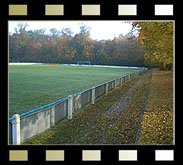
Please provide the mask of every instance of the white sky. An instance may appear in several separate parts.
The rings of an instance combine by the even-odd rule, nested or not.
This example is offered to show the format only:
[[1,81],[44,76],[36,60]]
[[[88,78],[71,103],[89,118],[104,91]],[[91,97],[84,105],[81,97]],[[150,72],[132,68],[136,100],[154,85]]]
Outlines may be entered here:
[[90,34],[91,38],[94,39],[100,40],[105,39],[103,40],[109,39],[113,39],[114,37],[118,37],[121,33],[124,35],[130,32],[132,26],[128,23],[124,21],[9,21],[9,32],[14,32],[14,28],[20,23],[26,23],[28,24],[28,28],[27,26],[26,30],[41,29],[45,28],[46,29],[46,33],[49,33],[49,31],[51,28],[55,28],[60,31],[61,31],[62,28],[71,28],[71,31],[75,33],[73,34],[79,33],[80,29],[81,28],[79,28],[82,23],[87,26],[90,27],[91,27]]

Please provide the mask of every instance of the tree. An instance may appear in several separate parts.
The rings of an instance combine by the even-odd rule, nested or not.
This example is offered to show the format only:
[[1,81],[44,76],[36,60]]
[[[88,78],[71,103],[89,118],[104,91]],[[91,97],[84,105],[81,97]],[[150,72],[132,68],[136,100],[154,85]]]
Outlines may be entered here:
[[61,36],[65,38],[71,38],[73,34],[73,33],[70,28],[63,28],[61,31]]
[[29,41],[30,39],[28,35],[27,34],[26,30],[27,24],[20,23],[19,25],[18,23],[18,28],[15,28],[15,33],[12,34],[9,39],[9,51],[11,55],[12,53],[12,56],[10,56],[10,60],[13,59],[11,60],[18,61],[23,61],[25,59],[25,55],[26,45]]
[[91,28],[86,26],[87,25],[81,24],[80,29],[80,34],[81,34],[85,35],[89,37],[90,36],[90,32]]
[[145,56],[144,56],[146,60],[146,64],[151,67],[157,67],[157,66],[163,69],[171,69],[173,66],[173,22],[133,22],[133,29],[131,30],[135,30],[139,31],[138,39],[138,43],[145,46],[146,50]]
[[74,57],[75,57],[76,51],[72,46],[71,39],[66,38],[62,37],[59,37],[57,44],[58,56],[60,59],[60,61],[65,61],[67,63],[71,63]]
[[91,59],[93,56],[93,43],[91,39],[89,38],[90,32],[90,28],[86,27],[88,26],[82,25],[80,28],[80,33],[75,35],[72,41],[73,45],[72,43],[74,49],[76,50],[75,58],[74,60],[75,62],[83,60],[91,60]]
[[59,32],[56,28],[52,28],[51,30],[50,28],[51,35],[53,40],[56,41],[57,41]]

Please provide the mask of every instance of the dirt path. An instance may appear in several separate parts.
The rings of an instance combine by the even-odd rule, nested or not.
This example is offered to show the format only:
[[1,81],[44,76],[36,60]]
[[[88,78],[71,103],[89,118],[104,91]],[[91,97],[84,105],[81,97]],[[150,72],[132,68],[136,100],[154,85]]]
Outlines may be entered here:
[[[138,88],[141,88],[142,85],[144,80],[144,77],[143,77],[137,81],[127,92],[127,93],[122,96],[117,103],[108,110],[102,115],[100,117],[98,120],[96,120],[95,124],[90,127],[82,136],[81,138],[74,142],[74,144],[83,143],[90,143],[90,144],[94,142],[97,144],[102,144],[104,139],[108,133],[110,129],[114,124],[118,118],[120,118],[121,115],[125,109],[131,101],[135,93]],[[97,137],[95,136],[97,133]],[[106,122],[103,122],[104,121]]]

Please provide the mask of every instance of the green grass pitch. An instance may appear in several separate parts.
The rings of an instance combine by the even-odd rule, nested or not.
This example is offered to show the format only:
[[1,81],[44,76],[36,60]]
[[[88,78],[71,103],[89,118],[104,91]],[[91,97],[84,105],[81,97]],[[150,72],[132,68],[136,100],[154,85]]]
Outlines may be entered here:
[[95,67],[73,66],[65,66],[57,65],[59,66],[49,65],[10,65],[9,68],[9,117],[17,113],[20,114],[35,109],[66,97],[69,95],[74,94],[114,79],[121,76],[131,73],[138,69],[126,68],[113,68]]

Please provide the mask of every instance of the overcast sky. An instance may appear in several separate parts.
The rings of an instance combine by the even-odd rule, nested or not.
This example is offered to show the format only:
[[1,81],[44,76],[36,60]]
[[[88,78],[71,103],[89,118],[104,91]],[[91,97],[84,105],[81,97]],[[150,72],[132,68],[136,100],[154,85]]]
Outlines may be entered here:
[[40,29],[46,28],[46,33],[49,33],[49,31],[51,28],[55,28],[60,31],[61,31],[62,28],[71,28],[72,32],[74,32],[74,34],[79,33],[80,29],[78,28],[83,24],[89,27],[91,27],[90,36],[93,39],[101,40],[112,39],[115,37],[118,37],[121,33],[124,35],[130,32],[132,26],[128,23],[123,21],[9,21],[9,32],[13,33],[15,28],[19,26],[16,26],[20,23],[27,23],[28,25],[29,26],[25,29],[27,30]]

